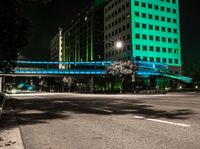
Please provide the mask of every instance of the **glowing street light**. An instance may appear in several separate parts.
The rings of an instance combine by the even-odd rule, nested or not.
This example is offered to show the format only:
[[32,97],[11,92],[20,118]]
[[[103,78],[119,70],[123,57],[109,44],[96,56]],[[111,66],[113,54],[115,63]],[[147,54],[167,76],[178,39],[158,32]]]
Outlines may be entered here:
[[124,48],[123,47],[123,42],[122,41],[118,41],[115,43],[115,47],[118,49]]

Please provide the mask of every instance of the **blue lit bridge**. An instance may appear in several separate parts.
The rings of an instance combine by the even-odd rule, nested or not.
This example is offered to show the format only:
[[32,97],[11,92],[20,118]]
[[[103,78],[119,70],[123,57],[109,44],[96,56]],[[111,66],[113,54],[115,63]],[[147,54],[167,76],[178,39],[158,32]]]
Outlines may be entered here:
[[[59,62],[39,61],[18,61],[16,62],[18,66],[15,70],[13,74],[9,74],[6,76],[55,76],[76,75],[105,75],[107,74],[106,67],[111,65],[114,62],[110,61],[103,61],[83,62]],[[139,69],[138,69],[136,73],[137,77],[140,77],[147,78],[151,76],[158,77],[164,77],[181,81],[187,83],[191,83],[192,79],[191,78],[169,72],[167,64],[149,62],[137,61],[137,65]],[[69,69],[58,69],[58,65],[66,66],[69,65],[76,66]],[[42,65],[47,67],[45,68],[37,68]],[[57,65],[57,68],[52,67]],[[87,68],[82,68],[86,66]],[[0,75],[4,75],[6,74],[2,74]],[[76,67],[79,66],[81,67]]]

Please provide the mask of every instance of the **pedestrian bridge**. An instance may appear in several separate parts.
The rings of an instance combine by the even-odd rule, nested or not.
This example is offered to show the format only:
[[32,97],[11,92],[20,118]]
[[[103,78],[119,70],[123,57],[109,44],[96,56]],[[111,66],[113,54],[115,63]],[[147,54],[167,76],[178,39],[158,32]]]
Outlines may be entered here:
[[[102,61],[82,62],[58,62],[38,61],[18,61],[16,62],[18,66],[17,68],[16,66],[14,73],[10,75],[27,76],[37,76],[44,75],[48,76],[63,75],[105,75],[107,74],[106,67],[111,65],[114,62],[110,61]],[[181,81],[187,83],[191,83],[192,79],[188,77],[177,74],[174,74],[168,71],[168,65],[160,63],[137,61],[136,64],[138,68],[136,72],[137,77],[143,77],[147,78],[151,76],[152,77],[164,77]],[[60,65],[65,66],[69,65],[73,66],[72,68],[68,69],[58,69],[59,64]],[[43,68],[40,67],[43,66]]]

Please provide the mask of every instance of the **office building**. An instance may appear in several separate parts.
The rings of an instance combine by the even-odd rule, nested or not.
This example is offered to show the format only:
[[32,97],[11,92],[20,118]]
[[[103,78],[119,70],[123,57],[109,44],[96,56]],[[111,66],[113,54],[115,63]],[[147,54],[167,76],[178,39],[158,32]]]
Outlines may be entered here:
[[[94,61],[103,60],[104,58],[104,38],[103,28],[104,24],[103,22],[104,16],[103,14],[105,1],[96,0],[96,1],[89,5],[85,10],[80,13],[78,13],[76,19],[72,20],[71,24],[64,29],[63,36],[63,44],[62,57],[62,61],[74,62],[85,61],[85,62],[90,61]],[[69,67],[71,66],[66,66]]]
[[[180,33],[179,10],[179,0],[114,0],[110,0],[108,4],[104,8],[104,51],[104,55],[106,60],[113,60],[122,59],[130,57],[135,61],[139,60],[149,62],[163,63],[168,65],[170,70],[174,73],[181,73],[181,48]],[[117,48],[116,45],[117,41],[121,41],[124,46],[121,48]]]
[[[55,62],[62,61],[62,34],[63,30],[60,26],[59,28],[59,29],[58,33],[52,38],[50,45],[50,60],[53,61],[57,61]],[[59,65],[59,68],[61,68],[61,65]]]

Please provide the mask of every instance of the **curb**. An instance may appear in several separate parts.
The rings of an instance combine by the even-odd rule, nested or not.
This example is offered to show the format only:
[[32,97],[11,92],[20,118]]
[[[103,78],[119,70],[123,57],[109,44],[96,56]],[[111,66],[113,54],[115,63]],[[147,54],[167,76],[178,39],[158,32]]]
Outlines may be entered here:
[[[5,149],[25,149],[22,138],[21,134],[20,127],[17,122],[17,117],[16,119],[15,111],[12,106],[12,101],[10,101],[9,109],[7,111],[6,109],[4,110],[7,115],[6,116],[8,117],[2,118],[2,127],[0,131],[0,149],[2,148]],[[8,98],[9,96],[5,97]]]

